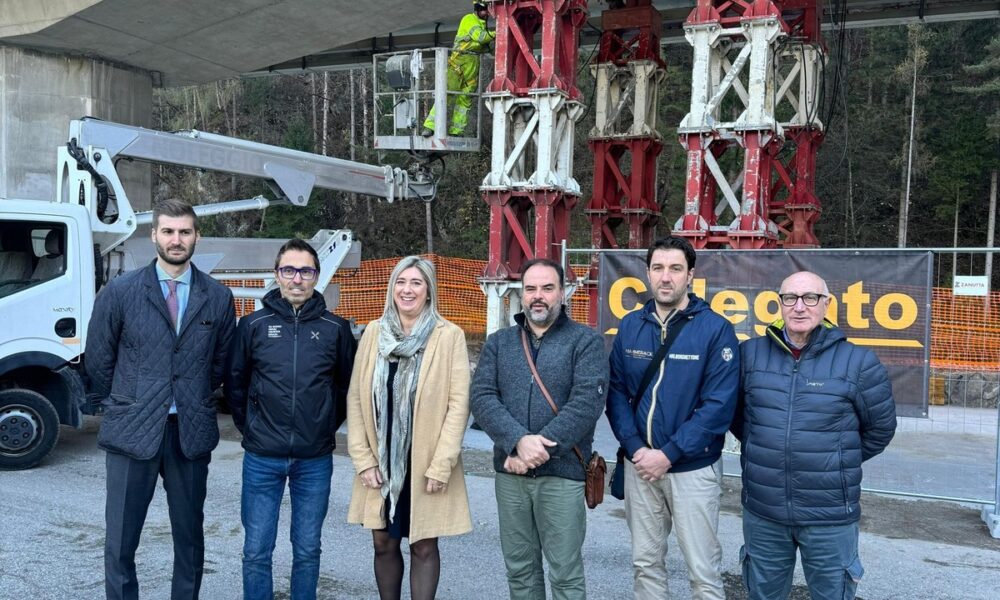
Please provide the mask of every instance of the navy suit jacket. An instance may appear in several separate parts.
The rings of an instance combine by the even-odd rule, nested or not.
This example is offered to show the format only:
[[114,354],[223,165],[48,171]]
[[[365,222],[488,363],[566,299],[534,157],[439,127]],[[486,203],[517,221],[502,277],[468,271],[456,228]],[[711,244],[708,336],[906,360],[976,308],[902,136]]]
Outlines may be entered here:
[[154,457],[160,446],[169,409],[176,402],[181,448],[188,459],[203,457],[214,449],[219,439],[215,404],[212,394],[222,381],[226,356],[235,328],[235,309],[231,291],[191,264],[192,274],[190,295],[178,335],[172,325],[154,264],[150,264],[112,280],[97,297],[87,333],[85,363],[92,389],[104,397],[104,415],[98,438],[99,445],[106,450],[143,460]]

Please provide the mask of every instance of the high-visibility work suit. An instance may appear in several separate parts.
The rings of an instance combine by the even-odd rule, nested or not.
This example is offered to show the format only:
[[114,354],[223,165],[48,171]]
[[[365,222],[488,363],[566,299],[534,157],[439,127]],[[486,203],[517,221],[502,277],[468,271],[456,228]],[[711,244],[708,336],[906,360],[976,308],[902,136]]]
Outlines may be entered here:
[[[464,16],[459,26],[448,62],[447,85],[448,92],[461,92],[448,94],[447,103],[452,114],[448,129],[448,134],[454,136],[463,134],[468,124],[468,115],[472,105],[472,93],[476,91],[479,77],[480,55],[489,51],[489,46],[495,37],[495,32],[487,29],[485,20],[480,18],[473,12]],[[431,110],[424,122],[424,127],[431,130],[435,129],[436,104]]]

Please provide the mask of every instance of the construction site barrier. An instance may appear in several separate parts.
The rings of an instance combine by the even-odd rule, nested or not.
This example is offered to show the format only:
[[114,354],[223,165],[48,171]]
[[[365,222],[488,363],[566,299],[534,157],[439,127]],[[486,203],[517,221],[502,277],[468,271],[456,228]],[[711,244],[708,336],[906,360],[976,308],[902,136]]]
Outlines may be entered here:
[[[982,297],[954,296],[950,288],[934,287],[932,298],[932,333],[930,355],[932,369],[952,371],[1000,371],[1000,292],[992,292],[988,301]],[[471,335],[484,335],[486,327],[486,298],[479,286],[478,279],[487,261],[445,257],[436,255],[422,255],[435,265],[438,284],[438,307],[441,314]],[[381,317],[389,276],[400,258],[364,260],[358,269],[340,270],[330,282],[340,287],[340,299],[336,313],[363,325]],[[585,285],[579,287],[569,302],[572,317],[579,322],[587,322],[590,298]],[[253,311],[253,299],[236,299],[237,316],[243,316]],[[234,287],[263,287],[262,280],[231,280],[224,283]],[[576,265],[571,268],[579,279],[586,275],[588,266]]]
[[969,370],[1000,370],[1000,292],[991,292],[987,302],[986,297],[954,296],[951,289],[934,287],[932,299],[931,346],[931,368],[960,371]]
[[[436,270],[438,294],[438,311],[447,319],[468,333],[485,332],[486,310],[486,297],[480,289],[477,281],[486,261],[442,257],[435,255],[423,255],[422,257],[432,262]],[[330,282],[340,287],[340,301],[336,312],[341,316],[365,324],[380,317],[383,312],[391,272],[401,257],[362,261],[360,268],[351,270],[340,270]]]
[[[437,255],[422,255],[435,265],[438,288],[438,310],[445,318],[462,328],[467,334],[484,335],[486,330],[486,298],[478,283],[478,279],[486,265],[487,261],[444,257]],[[386,289],[391,271],[400,258],[362,261],[360,269],[339,271],[331,282],[340,287],[340,303],[336,312],[341,316],[355,320],[358,324],[365,324],[380,317],[384,307]],[[588,299],[577,293],[571,300],[571,313],[574,319],[586,322]],[[586,272],[585,266],[573,269],[580,276]]]

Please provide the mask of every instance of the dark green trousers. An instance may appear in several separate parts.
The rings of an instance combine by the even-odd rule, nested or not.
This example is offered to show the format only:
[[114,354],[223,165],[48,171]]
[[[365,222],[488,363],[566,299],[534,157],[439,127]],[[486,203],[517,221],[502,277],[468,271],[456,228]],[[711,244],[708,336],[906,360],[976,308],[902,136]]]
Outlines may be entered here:
[[586,591],[582,555],[581,551],[586,532],[586,508],[584,498],[584,483],[557,477],[543,477],[535,478],[498,473],[495,482],[501,543],[511,600],[546,600],[543,566],[543,556],[548,565],[548,575],[553,600],[586,600]]

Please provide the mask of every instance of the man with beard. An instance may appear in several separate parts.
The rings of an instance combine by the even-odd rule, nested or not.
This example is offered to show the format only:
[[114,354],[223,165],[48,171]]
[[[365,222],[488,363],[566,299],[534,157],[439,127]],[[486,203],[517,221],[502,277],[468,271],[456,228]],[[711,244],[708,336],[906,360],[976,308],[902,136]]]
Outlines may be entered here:
[[707,303],[687,291],[693,278],[696,256],[693,247],[684,238],[668,237],[653,242],[646,258],[652,300],[622,319],[610,357],[610,382],[606,414],[623,451],[626,520],[632,536],[634,597],[639,600],[668,597],[666,565],[667,537],[673,527],[688,570],[693,599],[725,599],[721,572],[721,547],[717,537],[722,475],[721,452],[727,430],[733,418],[739,385],[739,349],[732,325],[710,309]]
[[271,291],[263,298],[263,308],[241,319],[230,354],[224,390],[236,426],[243,435],[244,458],[240,516],[246,533],[243,550],[243,596],[245,600],[270,600],[273,596],[272,557],[276,541],[280,508],[287,481],[291,506],[290,538],[292,546],[291,597],[303,600],[315,599],[319,574],[322,527],[328,510],[336,429],[346,417],[346,398],[357,347],[348,322],[328,311],[323,295],[314,290],[321,274],[317,250],[303,240],[295,238],[282,245],[275,260],[275,274],[279,288]]
[[167,200],[154,207],[151,237],[158,255],[151,264],[116,278],[96,298],[87,336],[85,363],[92,388],[103,397],[104,415],[97,442],[106,452],[106,492],[105,588],[108,599],[138,599],[135,556],[150,501],[160,476],[166,493],[174,550],[171,596],[172,600],[198,598],[204,561],[203,511],[209,462],[219,437],[213,391],[221,384],[226,356],[236,323],[232,292],[190,263],[199,236],[193,207],[178,200]]
[[[561,266],[547,259],[527,261],[522,270],[522,302],[526,310],[514,318],[517,324],[488,336],[471,387],[471,412],[494,443],[495,484],[501,542],[511,599],[545,599],[543,555],[549,566],[549,579],[554,599],[586,599],[586,591],[581,550],[587,528],[584,492],[585,468],[573,447],[578,448],[581,456],[589,458],[597,419],[603,407],[608,373],[602,338],[597,332],[570,319],[564,307],[564,275]],[[539,387],[544,383],[559,411],[556,415]],[[534,380],[527,356],[535,363],[541,383]]]

